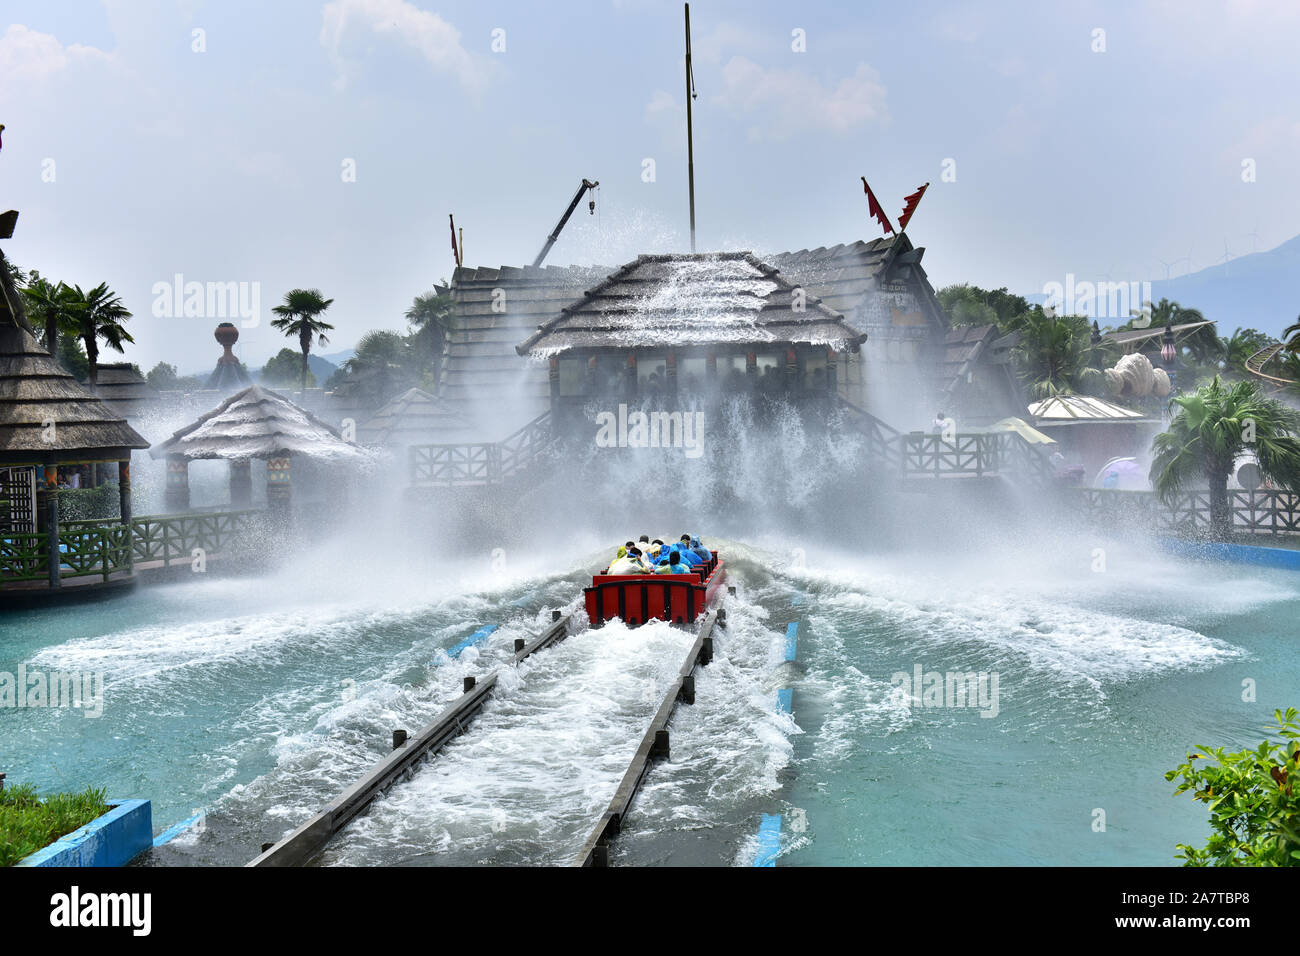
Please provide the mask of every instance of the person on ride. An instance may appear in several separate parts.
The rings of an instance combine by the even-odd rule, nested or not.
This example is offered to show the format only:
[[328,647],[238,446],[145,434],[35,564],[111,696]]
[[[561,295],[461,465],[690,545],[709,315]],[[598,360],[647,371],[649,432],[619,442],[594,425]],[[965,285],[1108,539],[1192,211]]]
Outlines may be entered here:
[[656,568],[656,573],[661,574],[687,574],[691,572],[691,568],[684,563],[681,551],[671,550],[668,553],[667,559]]
[[705,562],[712,560],[713,556],[711,551],[703,545],[701,541],[698,537],[692,536],[690,541],[690,545],[693,551]]
[[641,569],[641,573],[652,573],[654,568],[650,561],[648,561],[643,551],[638,547],[634,547],[629,551],[629,555],[638,563]]
[[645,569],[639,558],[639,553],[628,552],[623,548],[619,548],[620,556],[610,564],[607,573],[611,575],[639,574],[645,573]]
[[684,534],[678,543],[674,545],[674,549],[680,554],[684,563],[689,567],[696,567],[703,563],[703,559],[692,550],[690,542],[692,537],[688,534]]

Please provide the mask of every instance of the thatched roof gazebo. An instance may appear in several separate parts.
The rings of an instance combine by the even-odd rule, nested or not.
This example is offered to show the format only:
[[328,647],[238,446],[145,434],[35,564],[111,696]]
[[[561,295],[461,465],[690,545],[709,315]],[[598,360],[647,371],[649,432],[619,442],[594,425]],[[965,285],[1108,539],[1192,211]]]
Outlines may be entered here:
[[6,263],[0,254],[0,280],[4,294],[0,298],[0,497],[8,502],[0,512],[0,525],[12,532],[45,531],[51,518],[57,530],[57,509],[46,506],[51,497],[56,500],[60,466],[117,461],[122,523],[130,522],[129,458],[133,449],[146,449],[149,444],[122,416],[80,383],[37,343],[24,315],[21,300]]
[[151,457],[167,459],[168,475],[166,498],[169,510],[189,509],[188,465],[190,461],[220,459],[230,461],[231,504],[244,507],[251,502],[251,459],[266,459],[268,468],[267,489],[270,508],[286,509],[291,495],[290,468],[294,456],[335,464],[361,464],[373,461],[373,453],[343,438],[338,430],[275,392],[254,384],[225,400],[221,405],[150,449]]

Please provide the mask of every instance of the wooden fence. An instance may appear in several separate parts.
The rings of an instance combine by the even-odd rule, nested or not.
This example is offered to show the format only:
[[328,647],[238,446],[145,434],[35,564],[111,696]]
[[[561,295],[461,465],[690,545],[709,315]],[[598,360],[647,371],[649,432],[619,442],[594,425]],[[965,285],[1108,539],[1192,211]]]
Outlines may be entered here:
[[[1089,519],[1113,525],[1128,524],[1169,533],[1198,533],[1211,528],[1209,490],[1183,492],[1165,503],[1153,492],[1081,488],[1070,490],[1076,495],[1079,509]],[[1300,535],[1300,496],[1283,491],[1269,490],[1248,491],[1229,489],[1228,500],[1234,533],[1257,535]]]
[[[128,526],[114,520],[85,520],[60,523],[58,530],[59,579],[99,576],[107,582],[114,573],[133,571],[136,564],[159,562],[166,567],[177,561],[189,562],[196,547],[211,555],[230,550],[239,539],[253,532],[253,519],[260,511],[239,511],[136,517]],[[45,532],[0,532],[0,589],[22,582],[48,582],[50,574],[50,538]]]
[[410,476],[412,485],[439,486],[495,484],[521,472],[535,463],[554,436],[550,412],[546,412],[500,442],[416,445],[410,448]]

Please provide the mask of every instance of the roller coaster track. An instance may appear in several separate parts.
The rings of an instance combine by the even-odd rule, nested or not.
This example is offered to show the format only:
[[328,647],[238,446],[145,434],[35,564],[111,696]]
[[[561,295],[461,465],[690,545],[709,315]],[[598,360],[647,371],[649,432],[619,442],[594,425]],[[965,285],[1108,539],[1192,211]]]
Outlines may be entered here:
[[1297,385],[1297,380],[1283,378],[1265,373],[1262,369],[1279,354],[1285,347],[1283,343],[1277,343],[1260,350],[1248,358],[1245,364],[1247,371],[1259,378],[1282,387]]
[[[411,778],[421,764],[466,731],[496,688],[499,674],[495,672],[483,680],[466,677],[464,693],[435,720],[409,739],[403,731],[394,732],[394,750],[326,806],[323,810],[276,843],[267,845],[246,867],[299,867],[316,860],[335,836],[395,784]],[[620,830],[635,797],[655,761],[669,757],[668,724],[678,703],[695,703],[694,669],[712,661],[714,632],[726,626],[726,611],[717,606],[723,593],[720,589],[710,607],[705,609],[686,659],[656,712],[610,802],[593,827],[573,866],[608,866],[608,846]],[[511,665],[517,665],[532,654],[567,638],[572,614],[560,618],[558,610],[553,625],[531,643],[517,639]]]

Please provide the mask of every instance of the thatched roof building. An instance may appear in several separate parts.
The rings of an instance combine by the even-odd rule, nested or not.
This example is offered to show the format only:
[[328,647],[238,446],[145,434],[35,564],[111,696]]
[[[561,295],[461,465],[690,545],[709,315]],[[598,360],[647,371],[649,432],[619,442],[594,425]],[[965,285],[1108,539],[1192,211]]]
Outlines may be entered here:
[[160,393],[150,385],[144,376],[131,363],[111,363],[98,365],[96,381],[93,388],[97,397],[115,411],[126,418],[136,416],[157,406],[161,399]]
[[43,465],[49,466],[67,463],[128,460],[132,449],[148,448],[149,443],[127,423],[123,416],[83,386],[40,346],[28,330],[20,302],[15,316],[8,305],[10,300],[18,302],[6,264],[0,264],[6,294],[0,298],[0,464]]
[[473,430],[473,424],[447,403],[418,388],[411,388],[382,407],[367,421],[358,428],[357,439],[363,445],[396,448],[419,444],[466,441]]
[[846,325],[842,317],[780,276],[778,270],[747,252],[730,253],[643,255],[625,266],[546,323],[516,349],[521,355],[543,358],[571,350],[683,347],[695,345],[709,346],[816,345],[843,351],[856,350],[867,337]]
[[188,460],[215,459],[237,460],[266,459],[296,456],[329,462],[364,462],[372,459],[371,453],[342,437],[339,431],[274,391],[254,385],[230,397],[218,407],[149,450],[153,458],[173,457]]

